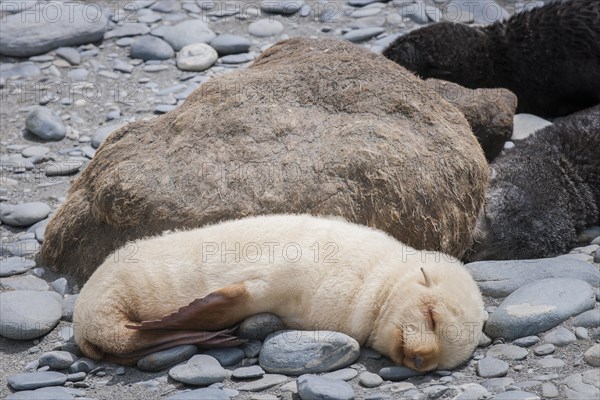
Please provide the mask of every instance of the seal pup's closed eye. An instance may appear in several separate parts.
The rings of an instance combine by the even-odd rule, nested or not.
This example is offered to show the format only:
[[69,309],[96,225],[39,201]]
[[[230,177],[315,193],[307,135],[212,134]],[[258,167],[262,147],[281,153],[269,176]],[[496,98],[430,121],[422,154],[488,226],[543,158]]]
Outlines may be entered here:
[[394,361],[422,371],[438,368],[452,368],[468,359],[477,345],[481,333],[483,304],[478,287],[459,261],[443,254],[421,252],[400,243],[381,231],[341,221],[302,215],[276,215],[242,219],[190,231],[176,232],[132,243],[136,248],[136,262],[129,263],[110,256],[93,275],[80,293],[74,312],[74,337],[84,354],[95,359],[105,358],[123,364],[130,364],[146,354],[184,343],[206,345],[238,345],[240,341],[230,328],[253,314],[267,312],[278,314],[290,328],[308,330],[326,329],[342,332],[388,356]]

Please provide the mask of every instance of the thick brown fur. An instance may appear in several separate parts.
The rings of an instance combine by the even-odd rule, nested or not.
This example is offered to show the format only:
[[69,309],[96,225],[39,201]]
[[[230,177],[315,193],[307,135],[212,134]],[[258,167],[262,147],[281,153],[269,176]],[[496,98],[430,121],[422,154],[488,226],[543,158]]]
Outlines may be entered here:
[[[455,258],[434,252],[420,252],[402,244],[383,232],[341,220],[301,215],[273,215],[247,218],[188,231],[167,233],[161,236],[131,243],[137,250],[134,263],[110,256],[88,280],[77,299],[73,320],[75,341],[86,356],[131,364],[147,353],[185,343],[211,343],[214,339],[207,331],[226,329],[257,313],[269,312],[278,315],[291,329],[339,331],[353,337],[359,344],[369,346],[399,363],[421,371],[455,367],[468,359],[479,342],[483,321],[483,301],[477,285],[462,264]],[[225,339],[230,343],[231,331],[225,331]]]
[[600,105],[560,120],[520,142],[511,150],[491,164],[492,176],[486,198],[485,207],[478,221],[475,246],[467,257],[473,261],[491,259],[525,259],[550,257],[565,253],[576,244],[577,233],[587,226],[600,224]]
[[386,49],[383,54],[424,78],[437,78],[451,81],[470,88],[507,88],[518,96],[518,112],[550,117],[564,115],[600,103],[600,2],[593,0],[569,0],[564,2],[557,1],[547,5],[517,14],[508,20],[483,27],[472,27],[461,24],[446,22],[434,24],[412,32],[399,38]]
[[[437,250],[459,257],[471,246],[476,217],[482,205],[488,174],[487,162],[463,115],[415,76],[382,56],[346,42],[297,38],[278,43],[262,54],[249,68],[214,78],[191,94],[182,106],[153,120],[130,123],[110,135],[69,191],[66,201],[49,222],[41,252],[42,261],[54,269],[69,274],[83,283],[110,253],[132,240],[157,234],[165,230],[192,228],[243,216],[279,213],[304,213],[341,216],[353,222],[375,227],[418,249]],[[130,258],[132,250],[124,249],[118,255]]]

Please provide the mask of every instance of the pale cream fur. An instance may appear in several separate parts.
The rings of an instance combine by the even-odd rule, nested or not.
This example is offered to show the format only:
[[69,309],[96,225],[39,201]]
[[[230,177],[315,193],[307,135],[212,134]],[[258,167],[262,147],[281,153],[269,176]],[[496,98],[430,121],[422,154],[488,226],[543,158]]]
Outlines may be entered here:
[[[360,344],[374,348],[394,361],[419,370],[454,367],[468,359],[477,345],[481,334],[483,302],[476,284],[460,262],[451,257],[434,252],[421,252],[400,243],[381,231],[339,220],[302,215],[273,215],[236,220],[189,231],[167,233],[161,236],[132,243],[112,255],[96,270],[82,290],[75,307],[74,320],[75,341],[87,356],[98,359],[107,354],[118,355],[135,351],[147,345],[142,332],[125,328],[125,324],[136,324],[145,320],[156,320],[215,290],[241,283],[248,295],[240,306],[228,309],[226,323],[234,324],[253,314],[265,312],[277,313],[290,328],[308,330],[326,329],[342,332],[356,339]],[[232,254],[214,250],[216,245],[234,250],[237,242],[238,259]],[[252,251],[253,243],[262,247],[262,255],[255,263],[258,253]],[[300,260],[293,262],[298,247],[302,252]],[[430,281],[427,287],[422,268]],[[286,260],[283,249],[286,244],[288,251]],[[275,251],[267,252],[268,246]]]

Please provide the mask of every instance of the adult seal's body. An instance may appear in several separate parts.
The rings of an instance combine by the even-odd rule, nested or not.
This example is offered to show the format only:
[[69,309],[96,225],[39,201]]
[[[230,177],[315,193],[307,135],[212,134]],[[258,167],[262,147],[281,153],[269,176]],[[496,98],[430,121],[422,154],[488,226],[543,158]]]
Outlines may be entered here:
[[236,342],[230,330],[210,335],[206,332],[229,328],[255,313],[269,312],[279,315],[290,328],[311,330],[325,327],[350,335],[362,345],[370,346],[397,362],[419,370],[454,367],[469,358],[478,343],[481,329],[483,302],[476,284],[458,260],[435,252],[424,253],[404,245],[380,231],[339,220],[325,219],[303,215],[278,215],[243,219],[194,230],[172,233],[146,240],[132,242],[129,247],[136,250],[128,262],[120,257],[121,251],[114,253],[94,273],[81,291],[74,312],[74,339],[85,355],[95,359],[107,358],[120,363],[130,363],[149,353],[184,343]]
[[384,51],[385,56],[425,78],[438,78],[454,82],[470,88],[497,87],[507,88],[518,96],[518,111],[549,117],[563,115],[600,103],[600,2],[593,0],[570,0],[551,4],[517,14],[505,22],[499,22],[483,27],[472,27],[456,23],[444,22],[422,28],[399,38]]

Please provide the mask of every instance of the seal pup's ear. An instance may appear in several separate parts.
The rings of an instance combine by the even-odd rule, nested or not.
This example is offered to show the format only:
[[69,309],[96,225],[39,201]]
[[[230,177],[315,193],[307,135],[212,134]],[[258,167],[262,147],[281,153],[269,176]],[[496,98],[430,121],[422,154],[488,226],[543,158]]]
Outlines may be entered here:
[[429,277],[425,272],[422,266],[420,269],[422,273],[424,278],[424,282],[423,286],[430,287],[434,286],[433,285],[433,283]]
[[202,298],[196,299],[186,306],[182,307],[177,311],[158,320],[147,321],[143,321],[138,325],[126,325],[126,328],[138,330],[165,329],[212,331],[230,327],[239,322],[240,313],[238,312],[249,299],[249,293],[244,283],[240,283],[224,287],[213,292]]

